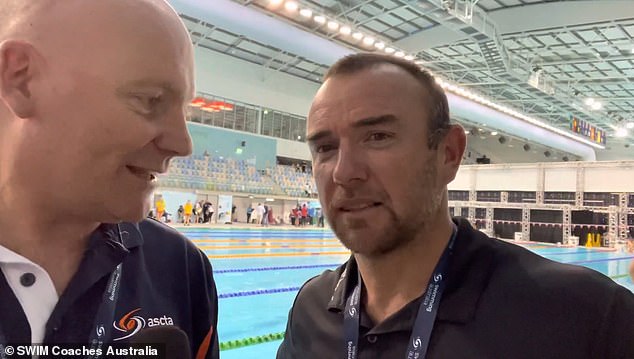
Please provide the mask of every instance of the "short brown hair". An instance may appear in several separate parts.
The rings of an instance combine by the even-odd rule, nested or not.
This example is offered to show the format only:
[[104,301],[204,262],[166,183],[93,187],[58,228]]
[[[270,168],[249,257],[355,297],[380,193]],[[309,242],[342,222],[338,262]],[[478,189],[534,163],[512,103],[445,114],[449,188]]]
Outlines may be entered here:
[[351,75],[365,70],[383,65],[394,65],[412,75],[423,87],[428,92],[423,95],[429,97],[428,101],[430,105],[428,129],[429,130],[428,145],[430,149],[436,149],[450,126],[450,118],[448,102],[444,91],[436,82],[434,77],[427,71],[422,69],[412,62],[394,56],[372,53],[359,53],[344,57],[332,65],[324,77],[324,82],[332,77],[340,75]]

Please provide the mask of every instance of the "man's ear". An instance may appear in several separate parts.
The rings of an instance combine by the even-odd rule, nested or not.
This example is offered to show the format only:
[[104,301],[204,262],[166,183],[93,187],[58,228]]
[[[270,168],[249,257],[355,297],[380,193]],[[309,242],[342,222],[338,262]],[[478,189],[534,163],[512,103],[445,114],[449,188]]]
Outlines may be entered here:
[[35,50],[31,44],[21,41],[9,40],[0,43],[0,99],[18,118],[28,118],[33,116],[35,111],[35,103],[32,93],[32,87],[36,64]]
[[439,150],[441,150],[442,158],[442,163],[441,165],[443,169],[445,180],[447,184],[454,180],[460,165],[462,161],[464,152],[466,147],[466,136],[463,127],[457,124],[452,124],[448,130],[444,138],[439,145]]

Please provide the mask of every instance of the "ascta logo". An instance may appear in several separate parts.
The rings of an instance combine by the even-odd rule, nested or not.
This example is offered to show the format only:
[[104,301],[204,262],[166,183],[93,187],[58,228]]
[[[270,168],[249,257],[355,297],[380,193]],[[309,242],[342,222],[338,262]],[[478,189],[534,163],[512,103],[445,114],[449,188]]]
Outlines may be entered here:
[[142,329],[146,327],[151,327],[163,325],[174,325],[172,318],[165,315],[161,317],[144,319],[142,316],[136,315],[142,308],[137,308],[127,313],[119,320],[113,322],[113,327],[124,335],[113,340],[118,341],[132,337]]

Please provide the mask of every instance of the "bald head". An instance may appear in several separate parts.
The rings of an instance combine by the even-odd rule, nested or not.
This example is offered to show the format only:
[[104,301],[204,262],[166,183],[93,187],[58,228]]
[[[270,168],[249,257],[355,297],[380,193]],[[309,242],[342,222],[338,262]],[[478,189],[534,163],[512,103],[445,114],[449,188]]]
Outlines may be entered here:
[[[3,0],[0,6],[0,41],[15,37],[31,39],[37,34],[43,37],[54,35],[66,36],[69,34],[53,34],[42,31],[53,25],[56,30],[61,30],[60,25],[65,24],[72,28],[78,24],[80,19],[86,20],[83,25],[89,24],[109,23],[128,14],[134,16],[140,13],[146,15],[134,21],[140,25],[146,25],[150,21],[157,23],[171,19],[172,24],[178,27],[184,28],[177,20],[177,15],[171,6],[164,0],[113,0],[97,1],[75,0],[39,0],[35,1],[13,0]],[[80,30],[88,30],[87,27]]]
[[112,54],[113,49],[109,49],[108,45],[121,43],[138,35],[153,33],[173,41],[179,41],[185,44],[189,43],[189,38],[185,27],[172,7],[165,0],[107,0],[103,1],[69,0],[39,0],[35,1],[13,0],[2,0],[0,7],[0,42],[8,40],[22,40],[32,44],[45,59],[53,61],[60,55],[66,55],[65,61],[72,60],[80,51],[83,62],[89,59],[85,57],[94,54],[103,58],[100,50]]
[[[174,9],[165,0],[0,0],[0,208],[4,189],[12,187],[4,181],[14,181],[13,187],[22,187],[22,193],[32,193],[37,203],[52,195],[47,188],[63,188],[51,202],[70,208],[81,208],[86,203],[93,203],[96,213],[107,211],[107,217],[100,216],[99,221],[137,218],[146,214],[139,201],[130,201],[149,194],[152,186],[142,181],[144,170],[155,173],[164,171],[170,158],[190,154],[191,142],[185,124],[185,108],[194,94],[193,49],[187,30]],[[136,168],[136,182],[127,177],[129,167]],[[73,173],[82,180],[71,184]],[[38,180],[46,176],[48,184]],[[28,199],[12,198],[19,201]]]

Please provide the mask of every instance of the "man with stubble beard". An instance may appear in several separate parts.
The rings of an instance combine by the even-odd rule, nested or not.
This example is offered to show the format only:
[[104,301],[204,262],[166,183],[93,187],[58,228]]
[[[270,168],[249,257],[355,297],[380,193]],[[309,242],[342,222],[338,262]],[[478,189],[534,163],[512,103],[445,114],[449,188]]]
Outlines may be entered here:
[[355,54],[342,59],[329,70],[309,112],[307,138],[313,159],[313,172],[325,215],[337,236],[353,253],[349,260],[334,271],[328,271],[310,280],[302,287],[290,312],[285,338],[278,351],[277,359],[372,358],[427,358],[448,359],[507,358],[634,358],[634,342],[628,339],[634,331],[634,295],[601,274],[586,268],[555,263],[518,246],[487,237],[463,219],[449,217],[447,187],[457,173],[466,144],[465,132],[459,125],[451,124],[446,96],[431,75],[410,62],[389,56],[370,54]]

